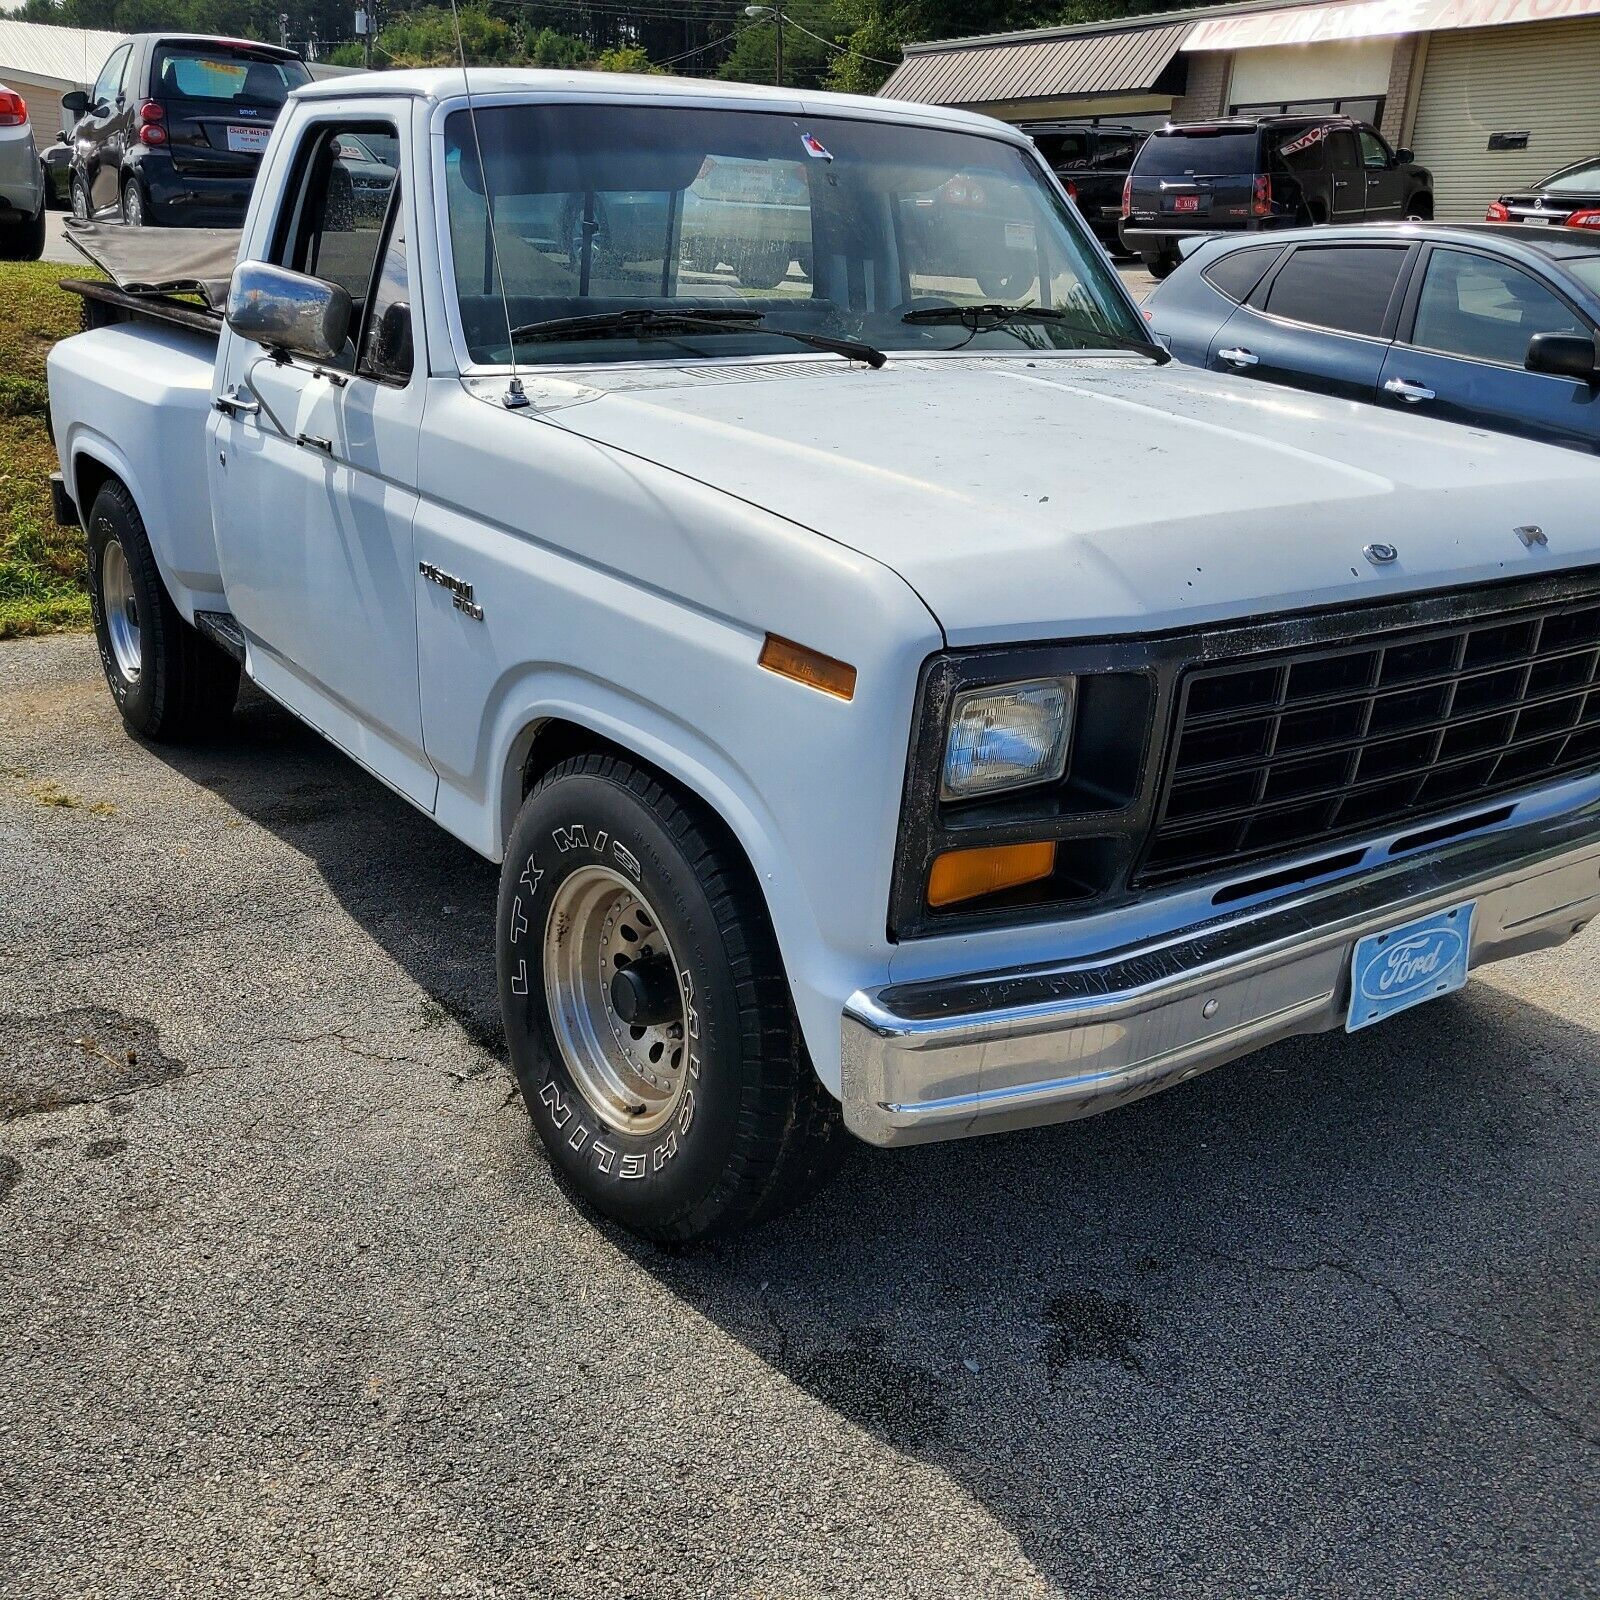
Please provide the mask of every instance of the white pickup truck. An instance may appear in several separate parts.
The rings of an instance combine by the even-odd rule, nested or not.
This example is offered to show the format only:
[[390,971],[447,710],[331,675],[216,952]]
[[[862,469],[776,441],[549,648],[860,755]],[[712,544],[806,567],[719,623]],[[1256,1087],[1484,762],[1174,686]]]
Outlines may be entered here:
[[150,739],[201,736],[229,715],[241,673],[482,855],[503,863],[495,950],[509,1057],[548,1153],[593,1205],[644,1235],[681,1241],[769,1217],[808,1189],[854,1135],[884,1146],[1044,1123],[1110,1109],[1293,1033],[1365,1026],[1462,984],[1470,967],[1565,941],[1600,904],[1600,465],[1578,454],[1172,366],[1070,202],[1025,136],[983,117],[903,104],[647,79],[484,71],[426,71],[322,82],[294,93],[267,150],[222,312],[165,294],[86,286],[91,323],[49,358],[61,515],[84,526],[104,671],[127,725]]

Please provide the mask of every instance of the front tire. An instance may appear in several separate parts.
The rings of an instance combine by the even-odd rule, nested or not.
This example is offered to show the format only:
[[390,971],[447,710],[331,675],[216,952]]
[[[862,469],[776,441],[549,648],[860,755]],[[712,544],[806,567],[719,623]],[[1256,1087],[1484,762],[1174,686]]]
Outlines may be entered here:
[[89,195],[85,179],[75,174],[71,179],[69,187],[70,201],[70,212],[77,221],[84,222],[91,220],[92,213]]
[[89,587],[94,628],[105,675],[121,716],[131,731],[160,742],[184,742],[213,734],[227,721],[238,694],[239,666],[186,623],[174,606],[157,569],[140,513],[126,487],[113,479],[96,496],[88,523]]
[[806,1057],[767,913],[744,860],[719,831],[655,777],[617,756],[592,754],[568,759],[543,777],[528,796],[513,828],[501,879],[496,925],[500,995],[511,1059],[528,1113],[555,1166],[593,1207],[638,1234],[662,1242],[685,1243],[767,1220],[792,1206],[831,1170],[847,1146],[839,1111]]

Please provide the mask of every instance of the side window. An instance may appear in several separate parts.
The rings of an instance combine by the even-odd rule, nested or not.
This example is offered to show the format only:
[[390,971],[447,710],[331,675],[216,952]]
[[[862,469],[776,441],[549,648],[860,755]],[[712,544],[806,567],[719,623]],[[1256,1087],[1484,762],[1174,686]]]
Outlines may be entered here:
[[404,209],[397,201],[393,208],[390,236],[371,295],[358,368],[361,373],[385,381],[406,382],[413,371],[413,356]]
[[1098,137],[1094,165],[1096,169],[1107,171],[1123,171],[1131,166],[1140,141],[1132,134],[1102,132]]
[[1283,253],[1283,246],[1250,248],[1231,252],[1202,270],[1202,276],[1223,295],[1237,303],[1243,303]]
[[1357,135],[1365,168],[1381,171],[1388,170],[1392,164],[1392,156],[1382,139],[1368,129],[1359,129]]
[[1457,250],[1436,248],[1431,254],[1418,303],[1411,342],[1416,346],[1471,359],[1522,368],[1530,339],[1538,333],[1587,333],[1591,332],[1560,298],[1524,271],[1505,262]]
[[1296,250],[1268,287],[1265,308],[1268,314],[1307,324],[1370,337],[1381,334],[1387,309],[1407,254],[1405,246],[1306,246]]
[[1049,165],[1056,171],[1086,169],[1091,163],[1091,136],[1082,130],[1042,136],[1035,140]]
[[123,46],[113,52],[104,64],[91,92],[91,106],[97,106],[114,102],[131,54],[131,46]]
[[[352,335],[362,327],[399,171],[398,137],[393,125],[369,122],[316,125],[303,138],[291,187],[287,221],[273,256],[275,263],[344,287],[353,304]],[[353,348],[343,365],[353,365]]]
[[1285,135],[1277,146],[1276,153],[1279,162],[1290,172],[1301,177],[1324,170],[1327,159],[1327,129],[1322,125],[1315,125]]
[[1354,132],[1348,128],[1328,129],[1327,142],[1330,166],[1336,171],[1348,171],[1361,165],[1359,150]]

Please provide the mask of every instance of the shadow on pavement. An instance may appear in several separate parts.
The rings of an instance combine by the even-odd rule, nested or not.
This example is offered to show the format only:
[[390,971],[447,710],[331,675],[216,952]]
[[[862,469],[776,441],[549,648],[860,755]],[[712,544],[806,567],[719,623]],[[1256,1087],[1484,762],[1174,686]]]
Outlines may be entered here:
[[[1295,1040],[1109,1117],[1028,1134],[856,1156],[828,1192],[786,1222],[712,1249],[672,1255],[603,1229],[618,1248],[833,1413],[960,1485],[1003,1523],[1026,1560],[1064,1589],[1118,1590],[1113,1573],[1144,1573],[1156,1594],[1573,1593],[1584,1558],[1576,1508],[1599,1430],[1592,1376],[1597,1317],[1591,1030],[1483,985],[1366,1034]],[[502,1054],[491,953],[495,871],[271,705],[251,695],[229,740],[202,750],[156,753],[309,857],[347,912],[489,1051]]]

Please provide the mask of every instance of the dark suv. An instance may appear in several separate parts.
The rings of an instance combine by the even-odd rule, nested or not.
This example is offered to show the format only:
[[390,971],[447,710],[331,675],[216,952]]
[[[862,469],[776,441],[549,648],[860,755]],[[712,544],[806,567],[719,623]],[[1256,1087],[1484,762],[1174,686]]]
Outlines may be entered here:
[[1021,124],[1022,131],[1028,134],[1078,206],[1081,214],[1103,244],[1113,251],[1119,250],[1118,225],[1125,182],[1139,150],[1149,135],[1148,130],[1122,125],[1062,121]]
[[1431,172],[1415,164],[1410,149],[1393,150],[1374,128],[1346,117],[1281,115],[1169,126],[1156,131],[1141,148],[1124,190],[1119,231],[1125,247],[1141,256],[1152,275],[1162,279],[1179,263],[1178,240],[1196,233],[1259,231],[1315,224],[1432,219],[1433,189]]
[[145,34],[128,37],[111,52],[90,92],[75,91],[62,98],[63,111],[77,121],[71,130],[70,197],[73,213],[81,218],[119,217],[130,225],[239,226],[271,128],[289,92],[310,80],[305,63],[291,51],[261,43],[196,35]]

